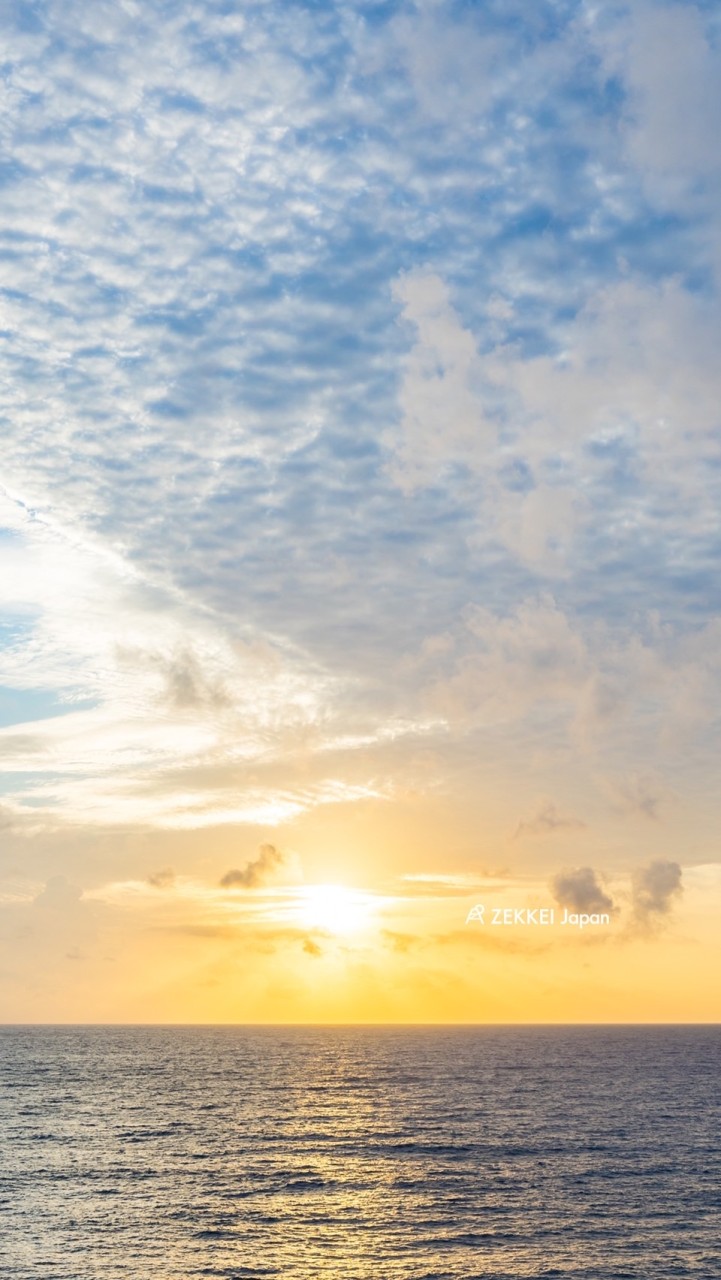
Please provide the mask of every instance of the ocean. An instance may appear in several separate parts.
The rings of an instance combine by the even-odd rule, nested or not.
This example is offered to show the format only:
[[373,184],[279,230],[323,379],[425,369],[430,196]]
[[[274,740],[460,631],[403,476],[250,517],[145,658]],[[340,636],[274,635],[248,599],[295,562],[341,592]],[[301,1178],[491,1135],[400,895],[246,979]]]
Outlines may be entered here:
[[721,1163],[718,1107],[721,1029],[714,1027],[493,1027],[489,1028],[269,1027],[67,1027],[0,1027],[0,1276],[20,1280],[189,1280],[196,1277],[286,1277],[301,1280],[456,1280],[561,1277],[566,1280],[671,1280],[672,1276],[721,1280]]

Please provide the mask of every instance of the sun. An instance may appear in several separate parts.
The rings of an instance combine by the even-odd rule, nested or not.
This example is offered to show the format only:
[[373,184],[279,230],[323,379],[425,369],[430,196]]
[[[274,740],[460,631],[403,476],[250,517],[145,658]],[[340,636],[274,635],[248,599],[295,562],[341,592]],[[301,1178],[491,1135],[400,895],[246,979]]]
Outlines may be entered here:
[[372,922],[376,905],[372,895],[339,884],[317,884],[302,887],[299,894],[298,909],[299,919],[305,927],[321,929],[328,932],[344,935],[360,932]]

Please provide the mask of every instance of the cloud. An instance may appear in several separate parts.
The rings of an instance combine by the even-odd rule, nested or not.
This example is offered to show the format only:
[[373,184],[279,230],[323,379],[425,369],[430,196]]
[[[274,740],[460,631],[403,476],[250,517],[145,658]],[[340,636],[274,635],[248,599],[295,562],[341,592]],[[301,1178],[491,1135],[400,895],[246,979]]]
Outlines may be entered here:
[[154,888],[163,890],[172,888],[175,882],[176,874],[172,868],[163,868],[147,876],[147,883]]
[[632,901],[633,923],[639,929],[652,929],[667,919],[682,891],[682,868],[677,862],[663,859],[655,859],[635,872],[632,879]]
[[269,842],[260,845],[257,857],[249,862],[241,869],[232,869],[225,873],[219,882],[222,888],[256,888],[270,880],[286,861],[285,855]]
[[[566,590],[529,596],[506,613],[469,600],[457,622],[451,642],[435,653],[426,646],[418,655],[415,666],[426,712],[445,719],[452,733],[474,730],[497,735],[516,726],[515,742],[521,750],[521,732],[548,753],[552,736],[555,751],[596,758],[595,773],[615,809],[654,817],[671,792],[666,778],[674,760],[712,732],[721,710],[718,697],[718,623],[714,618],[703,626],[662,622],[657,613],[636,614],[633,628],[617,618],[579,612],[570,604],[574,593]],[[644,759],[644,770],[638,770],[637,760]]]
[[[717,465],[719,293],[709,267],[718,255],[718,170],[713,143],[721,80],[711,15],[696,5],[573,6],[390,6],[369,14],[264,3],[237,14],[196,0],[171,15],[154,2],[139,12],[49,0],[32,29],[13,10],[7,23],[3,113],[12,152],[3,176],[1,327],[7,351],[3,456],[0,682],[25,696],[28,716],[0,730],[13,810],[50,828],[67,822],[185,827],[289,820],[342,794],[317,761],[338,742],[359,762],[344,797],[376,796],[405,775],[404,743],[389,743],[398,726],[436,738],[439,786],[456,767],[467,731],[497,732],[481,749],[512,767],[529,732],[540,749],[609,749],[599,772],[625,774],[628,761],[678,749],[677,725],[700,742],[720,708],[712,626],[721,605],[716,570],[721,473]],[[36,695],[48,698],[44,719],[29,709]]]
[[526,835],[536,836],[564,830],[578,830],[585,829],[586,825],[583,821],[571,816],[565,817],[559,813],[555,804],[551,801],[541,805],[530,819],[519,822],[512,839],[518,839]]
[[482,869],[476,872],[405,873],[400,877],[404,891],[414,897],[465,897],[474,890],[482,888],[486,892],[496,892],[506,887],[510,872],[505,869],[490,870]]
[[401,277],[393,286],[393,296],[403,306],[403,317],[416,328],[417,341],[406,356],[404,377],[400,393],[402,444],[394,476],[403,487],[412,487],[436,479],[439,466],[459,455],[472,459],[495,444],[496,432],[493,423],[485,419],[480,394],[482,368],[472,334],[464,328],[451,304],[448,286],[437,274],[414,272]]
[[416,934],[398,930],[382,929],[381,934],[384,944],[395,953],[405,955],[417,948],[426,945],[425,940]]
[[203,657],[184,646],[173,652],[164,652],[131,649],[121,646],[118,650],[118,658],[121,664],[159,673],[163,686],[158,695],[173,709],[181,713],[188,711],[222,711],[231,708],[234,703],[233,690],[226,686],[219,674],[218,665],[211,656],[204,653]]
[[[545,576],[567,575],[588,544],[589,524],[610,501],[617,520],[640,518],[633,501],[640,474],[660,499],[668,488],[668,457],[675,458],[675,487],[698,486],[700,443],[717,427],[719,381],[712,336],[719,324],[720,299],[691,289],[676,275],[659,282],[631,276],[608,282],[577,308],[563,328],[550,327],[541,351],[528,350],[507,336],[489,343],[488,327],[475,330],[463,325],[451,302],[450,286],[440,276],[419,272],[399,278],[393,294],[403,305],[403,316],[416,327],[417,340],[407,354],[399,398],[401,416],[395,476],[405,488],[437,482],[444,469],[469,468],[483,481],[484,501],[476,538],[495,534],[509,553]],[[606,465],[616,451],[626,469],[609,476]]]
[[570,908],[574,912],[597,913],[610,913],[615,909],[613,900],[604,890],[599,882],[596,871],[590,867],[582,867],[576,869],[561,871],[551,880],[551,891],[559,905]]
[[475,712],[490,718],[514,718],[525,713],[536,701],[547,700],[572,702],[592,674],[592,662],[584,638],[550,594],[522,602],[505,617],[482,605],[468,604],[464,612],[467,652],[456,658],[454,671],[430,688],[431,705],[447,716],[468,718]]
[[689,186],[703,187],[704,181],[718,176],[720,165],[714,141],[721,118],[721,62],[712,29],[701,7],[695,4],[668,4],[634,3],[619,24],[598,31],[597,39],[607,73],[621,77],[627,92],[623,116],[623,135],[630,161],[639,166],[648,182],[651,193],[669,200],[690,194]]
[[475,21],[448,23],[445,7],[432,4],[421,4],[411,16],[400,14],[391,27],[397,43],[398,56],[406,68],[417,104],[433,121],[442,120],[447,127],[457,127],[459,118],[465,123],[479,116],[500,86],[493,74],[494,63],[503,62],[508,44],[499,33],[486,31]]

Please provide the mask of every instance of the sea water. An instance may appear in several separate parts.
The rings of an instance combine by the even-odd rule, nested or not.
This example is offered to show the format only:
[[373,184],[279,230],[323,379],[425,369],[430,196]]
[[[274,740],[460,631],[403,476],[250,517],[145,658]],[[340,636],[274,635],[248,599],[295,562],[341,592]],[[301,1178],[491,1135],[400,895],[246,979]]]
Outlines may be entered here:
[[196,1277],[286,1277],[301,1280],[422,1280],[539,1277],[593,1280],[697,1278],[721,1280],[721,1233],[718,1093],[721,1031],[710,1027],[444,1028],[8,1027],[0,1029],[0,1276],[20,1280],[186,1280]]

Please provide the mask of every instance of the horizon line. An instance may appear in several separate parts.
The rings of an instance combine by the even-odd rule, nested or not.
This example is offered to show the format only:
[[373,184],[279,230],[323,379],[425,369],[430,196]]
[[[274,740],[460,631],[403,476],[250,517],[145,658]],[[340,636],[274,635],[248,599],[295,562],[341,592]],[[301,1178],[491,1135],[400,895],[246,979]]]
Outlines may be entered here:
[[470,1029],[562,1028],[566,1029],[587,1028],[668,1028],[721,1027],[721,1020],[701,1021],[582,1021],[574,1022],[552,1021],[474,1022],[398,1022],[382,1021],[312,1022],[308,1021],[286,1022],[172,1022],[130,1021],[103,1022],[97,1021],[28,1021],[0,1022],[0,1030],[20,1028],[76,1029],[83,1028],[155,1028],[188,1029],[192,1028],[207,1029],[331,1029],[354,1028],[395,1029]]

